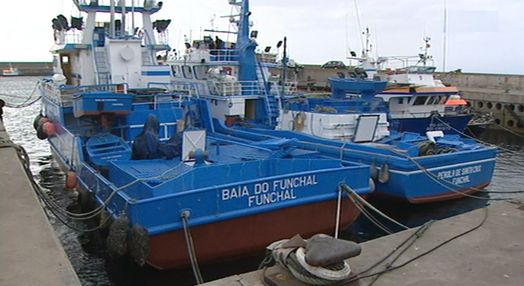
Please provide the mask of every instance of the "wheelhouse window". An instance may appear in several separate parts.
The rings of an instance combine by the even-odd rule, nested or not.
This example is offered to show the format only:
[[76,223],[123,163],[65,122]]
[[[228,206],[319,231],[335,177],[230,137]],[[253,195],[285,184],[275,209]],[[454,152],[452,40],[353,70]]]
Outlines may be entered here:
[[398,104],[404,104],[404,98],[403,97],[399,97],[398,100]]
[[427,103],[429,105],[434,105],[439,103],[440,101],[440,96],[438,95],[434,95],[436,96],[430,96],[430,97]]
[[174,77],[178,77],[178,78],[182,77],[182,75],[180,70],[180,66],[177,65],[173,65],[171,66],[172,74]]
[[208,69],[208,67],[204,66],[195,66],[193,69],[195,78],[198,79],[202,80],[206,80],[206,73]]
[[419,96],[417,97],[416,97],[414,102],[413,105],[424,105],[428,97],[426,96]]
[[182,70],[184,77],[184,78],[189,79],[193,79],[193,74],[190,66],[182,66]]

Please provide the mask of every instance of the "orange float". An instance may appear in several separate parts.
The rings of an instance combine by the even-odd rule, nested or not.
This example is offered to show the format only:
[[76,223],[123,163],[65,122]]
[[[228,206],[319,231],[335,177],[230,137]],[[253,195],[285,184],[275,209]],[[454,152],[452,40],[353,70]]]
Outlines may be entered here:
[[49,121],[43,124],[43,131],[49,136],[51,136],[55,134],[56,132],[56,128],[55,124]]
[[75,171],[71,170],[66,173],[66,186],[68,189],[72,189],[76,188],[77,184],[77,176]]

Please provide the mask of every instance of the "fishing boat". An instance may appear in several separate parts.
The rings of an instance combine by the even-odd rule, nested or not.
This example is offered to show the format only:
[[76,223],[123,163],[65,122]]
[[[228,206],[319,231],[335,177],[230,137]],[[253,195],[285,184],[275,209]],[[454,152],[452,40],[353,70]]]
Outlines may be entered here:
[[[95,219],[95,229],[108,230],[107,248],[111,256],[127,255],[141,265],[145,263],[157,268],[198,267],[197,263],[207,263],[259,253],[271,242],[298,234],[307,237],[320,232],[329,232],[346,227],[358,217],[360,211],[346,198],[341,198],[340,184],[344,184],[364,196],[371,192],[369,166],[324,155],[315,151],[297,148],[294,139],[276,138],[245,144],[242,139],[217,133],[211,117],[212,102],[197,97],[190,85],[179,84],[174,88],[170,81],[170,66],[156,63],[155,56],[158,51],[169,50],[166,31],[169,20],[153,20],[152,16],[161,9],[161,2],[145,1],[143,6],[126,6],[126,1],[120,1],[121,6],[115,6],[114,1],[73,1],[77,9],[87,15],[85,23],[82,18],[73,18],[70,23],[62,14],[53,19],[55,43],[51,50],[54,60],[54,77],[40,81],[39,89],[42,93],[42,108],[34,123],[38,138],[48,140],[54,158],[66,173],[66,186],[78,192],[78,202],[84,213],[80,218]],[[143,27],[126,30],[129,12],[142,15]]]
[[[381,92],[375,95],[388,103],[390,128],[399,132],[415,132],[423,135],[428,131],[442,130],[445,134],[463,134],[474,115],[468,112],[468,104],[460,95],[458,88],[454,86],[446,86],[439,80],[435,79],[435,74],[436,67],[427,65],[432,58],[428,51],[430,47],[430,38],[425,36],[425,51],[416,57],[417,61],[414,65],[410,60],[415,57],[380,57],[376,59],[371,57],[370,33],[368,28],[365,33],[366,37],[366,46],[360,57],[353,56],[348,58],[359,61],[359,67],[349,74],[349,78],[357,78],[365,80],[388,80],[388,86]],[[404,66],[396,69],[384,69],[383,67],[387,62],[401,61]]]
[[7,69],[2,70],[2,76],[19,76],[21,75],[20,71],[16,68],[13,67],[11,63],[9,63],[9,68]]
[[[294,100],[282,113],[280,128],[273,130],[249,127],[241,122],[234,128],[214,127],[222,133],[232,135],[256,142],[270,136],[281,138],[293,138],[299,140],[296,146],[301,148],[318,151],[328,156],[368,165],[371,169],[371,176],[375,190],[372,195],[381,198],[401,200],[416,204],[456,199],[472,194],[488,186],[493,178],[497,148],[485,146],[471,139],[463,138],[458,135],[446,135],[441,131],[428,131],[425,136],[412,132],[402,132],[390,131],[387,116],[387,109],[383,101],[371,96],[371,99],[361,98],[339,98],[335,95],[327,98],[306,99]],[[350,94],[363,94],[353,89]],[[338,93],[339,89],[334,89],[334,94]]]
[[[216,132],[227,138],[233,137],[249,145],[268,138],[297,139],[296,147],[320,152],[324,155],[370,166],[375,190],[373,194],[396,198],[413,203],[422,203],[459,198],[485,187],[491,182],[495,165],[496,149],[478,144],[474,141],[460,138],[456,135],[444,136],[440,130],[425,136],[415,133],[395,133],[390,130],[389,110],[385,101],[376,95],[382,93],[388,82],[354,78],[340,79],[330,79],[332,94],[327,97],[312,98],[298,95],[287,88],[285,78],[280,78],[279,82],[270,81],[265,69],[271,64],[257,60],[256,51],[256,33],[249,32],[249,10],[248,1],[242,1],[241,9],[235,13],[239,18],[233,22],[238,28],[236,42],[225,46],[219,45],[222,49],[215,51],[209,48],[210,44],[188,45],[188,53],[182,60],[167,62],[175,72],[172,76],[173,83],[183,83],[190,79],[201,98],[210,101]],[[282,69],[287,67],[285,55]]]

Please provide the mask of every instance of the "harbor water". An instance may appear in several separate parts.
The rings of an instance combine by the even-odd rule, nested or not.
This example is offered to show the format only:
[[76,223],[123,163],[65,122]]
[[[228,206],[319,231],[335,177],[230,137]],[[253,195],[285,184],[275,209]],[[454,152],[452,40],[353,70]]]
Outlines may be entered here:
[[[489,130],[483,135],[482,140],[500,147],[493,183],[486,189],[492,193],[478,194],[480,198],[466,198],[454,201],[417,205],[409,205],[396,202],[371,201],[377,208],[404,224],[411,227],[420,225],[431,219],[441,219],[485,206],[494,202],[489,198],[498,200],[516,198],[524,201],[524,194],[498,193],[497,192],[524,191],[524,137],[505,131]],[[73,208],[72,201],[73,193],[64,189],[64,175],[52,159],[49,146],[45,140],[39,140],[33,127],[33,121],[41,108],[38,101],[28,107],[16,108],[26,104],[36,97],[29,97],[35,90],[38,77],[0,77],[0,98],[6,102],[8,107],[4,108],[3,122],[13,142],[24,147],[30,156],[32,172],[44,191],[63,207]],[[93,241],[96,237],[72,230],[49,213],[49,218],[83,285],[190,285],[195,283],[190,269],[171,271],[161,271],[146,267],[140,268],[126,261],[107,260],[105,250],[94,247]],[[205,280],[208,281],[235,274],[256,270],[263,257],[252,257],[241,261],[225,262],[218,265],[203,266],[201,270]],[[360,242],[386,235],[382,230],[370,223],[366,217],[361,216],[350,228],[343,231],[342,237]],[[86,227],[79,223],[71,223],[76,228]]]

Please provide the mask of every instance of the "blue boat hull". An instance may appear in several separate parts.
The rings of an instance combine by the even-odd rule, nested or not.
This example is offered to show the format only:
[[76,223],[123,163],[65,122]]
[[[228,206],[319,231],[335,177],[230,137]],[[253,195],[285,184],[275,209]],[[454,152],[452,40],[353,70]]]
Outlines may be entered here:
[[232,134],[250,140],[258,140],[272,136],[298,139],[300,148],[315,150],[332,157],[360,163],[370,166],[375,164],[379,169],[387,164],[389,171],[389,181],[382,183],[375,179],[376,188],[373,194],[399,198],[414,203],[423,203],[453,199],[461,197],[463,193],[474,193],[477,188],[481,189],[490,184],[494,172],[497,149],[490,147],[480,147],[474,150],[420,157],[397,156],[385,149],[371,145],[348,144],[343,142],[323,139],[304,134],[291,131],[282,131],[242,128],[242,130],[222,129],[225,134]]
[[333,98],[339,98],[337,99],[345,98],[346,93],[358,94],[364,97],[373,96],[382,91],[386,86],[388,82],[386,81],[377,81],[360,79],[346,78],[328,78],[331,88],[333,94]]
[[471,161],[466,158],[449,158],[449,163],[442,167],[429,168],[422,170],[415,168],[404,170],[393,164],[389,165],[390,171],[390,176],[389,181],[385,183],[381,183],[377,181],[376,190],[377,196],[383,196],[392,197],[410,202],[415,204],[456,199],[475,192],[488,186],[491,181],[495,166],[495,160],[493,152],[487,151],[482,154],[475,154],[475,157],[485,158]]
[[400,132],[412,132],[424,135],[429,131],[442,131],[446,134],[463,134],[473,116],[472,114],[460,114],[462,115],[447,116],[443,116],[436,118],[432,116],[424,118],[406,118],[398,119],[390,118],[389,120],[391,129]]
[[[186,247],[184,229],[180,214],[184,211],[190,211],[190,225],[199,261],[204,263],[259,253],[271,242],[298,234],[307,237],[320,232],[329,233],[335,229],[337,204],[341,206],[340,229],[346,227],[356,219],[361,212],[346,198],[339,202],[339,183],[346,183],[358,193],[365,196],[371,192],[369,184],[369,167],[362,165],[319,156],[317,152],[302,150],[290,151],[286,158],[277,157],[258,160],[270,152],[271,144],[258,147],[241,144],[232,144],[231,140],[217,139],[209,131],[207,145],[209,161],[222,163],[195,167],[184,164],[179,159],[129,160],[119,158],[108,162],[107,167],[101,169],[93,166],[83,149],[86,145],[83,140],[61,125],[62,118],[70,116],[61,113],[64,109],[44,100],[46,114],[50,115],[57,128],[57,132],[48,138],[55,159],[64,171],[74,169],[77,175],[78,189],[83,197],[91,197],[96,205],[103,205],[111,218],[115,219],[125,214],[133,225],[144,227],[149,235],[150,252],[144,261],[157,268],[163,269],[185,267],[191,264]],[[167,177],[159,179],[149,179],[163,174]],[[130,185],[118,192],[117,187]],[[221,242],[217,248],[217,241]]]

